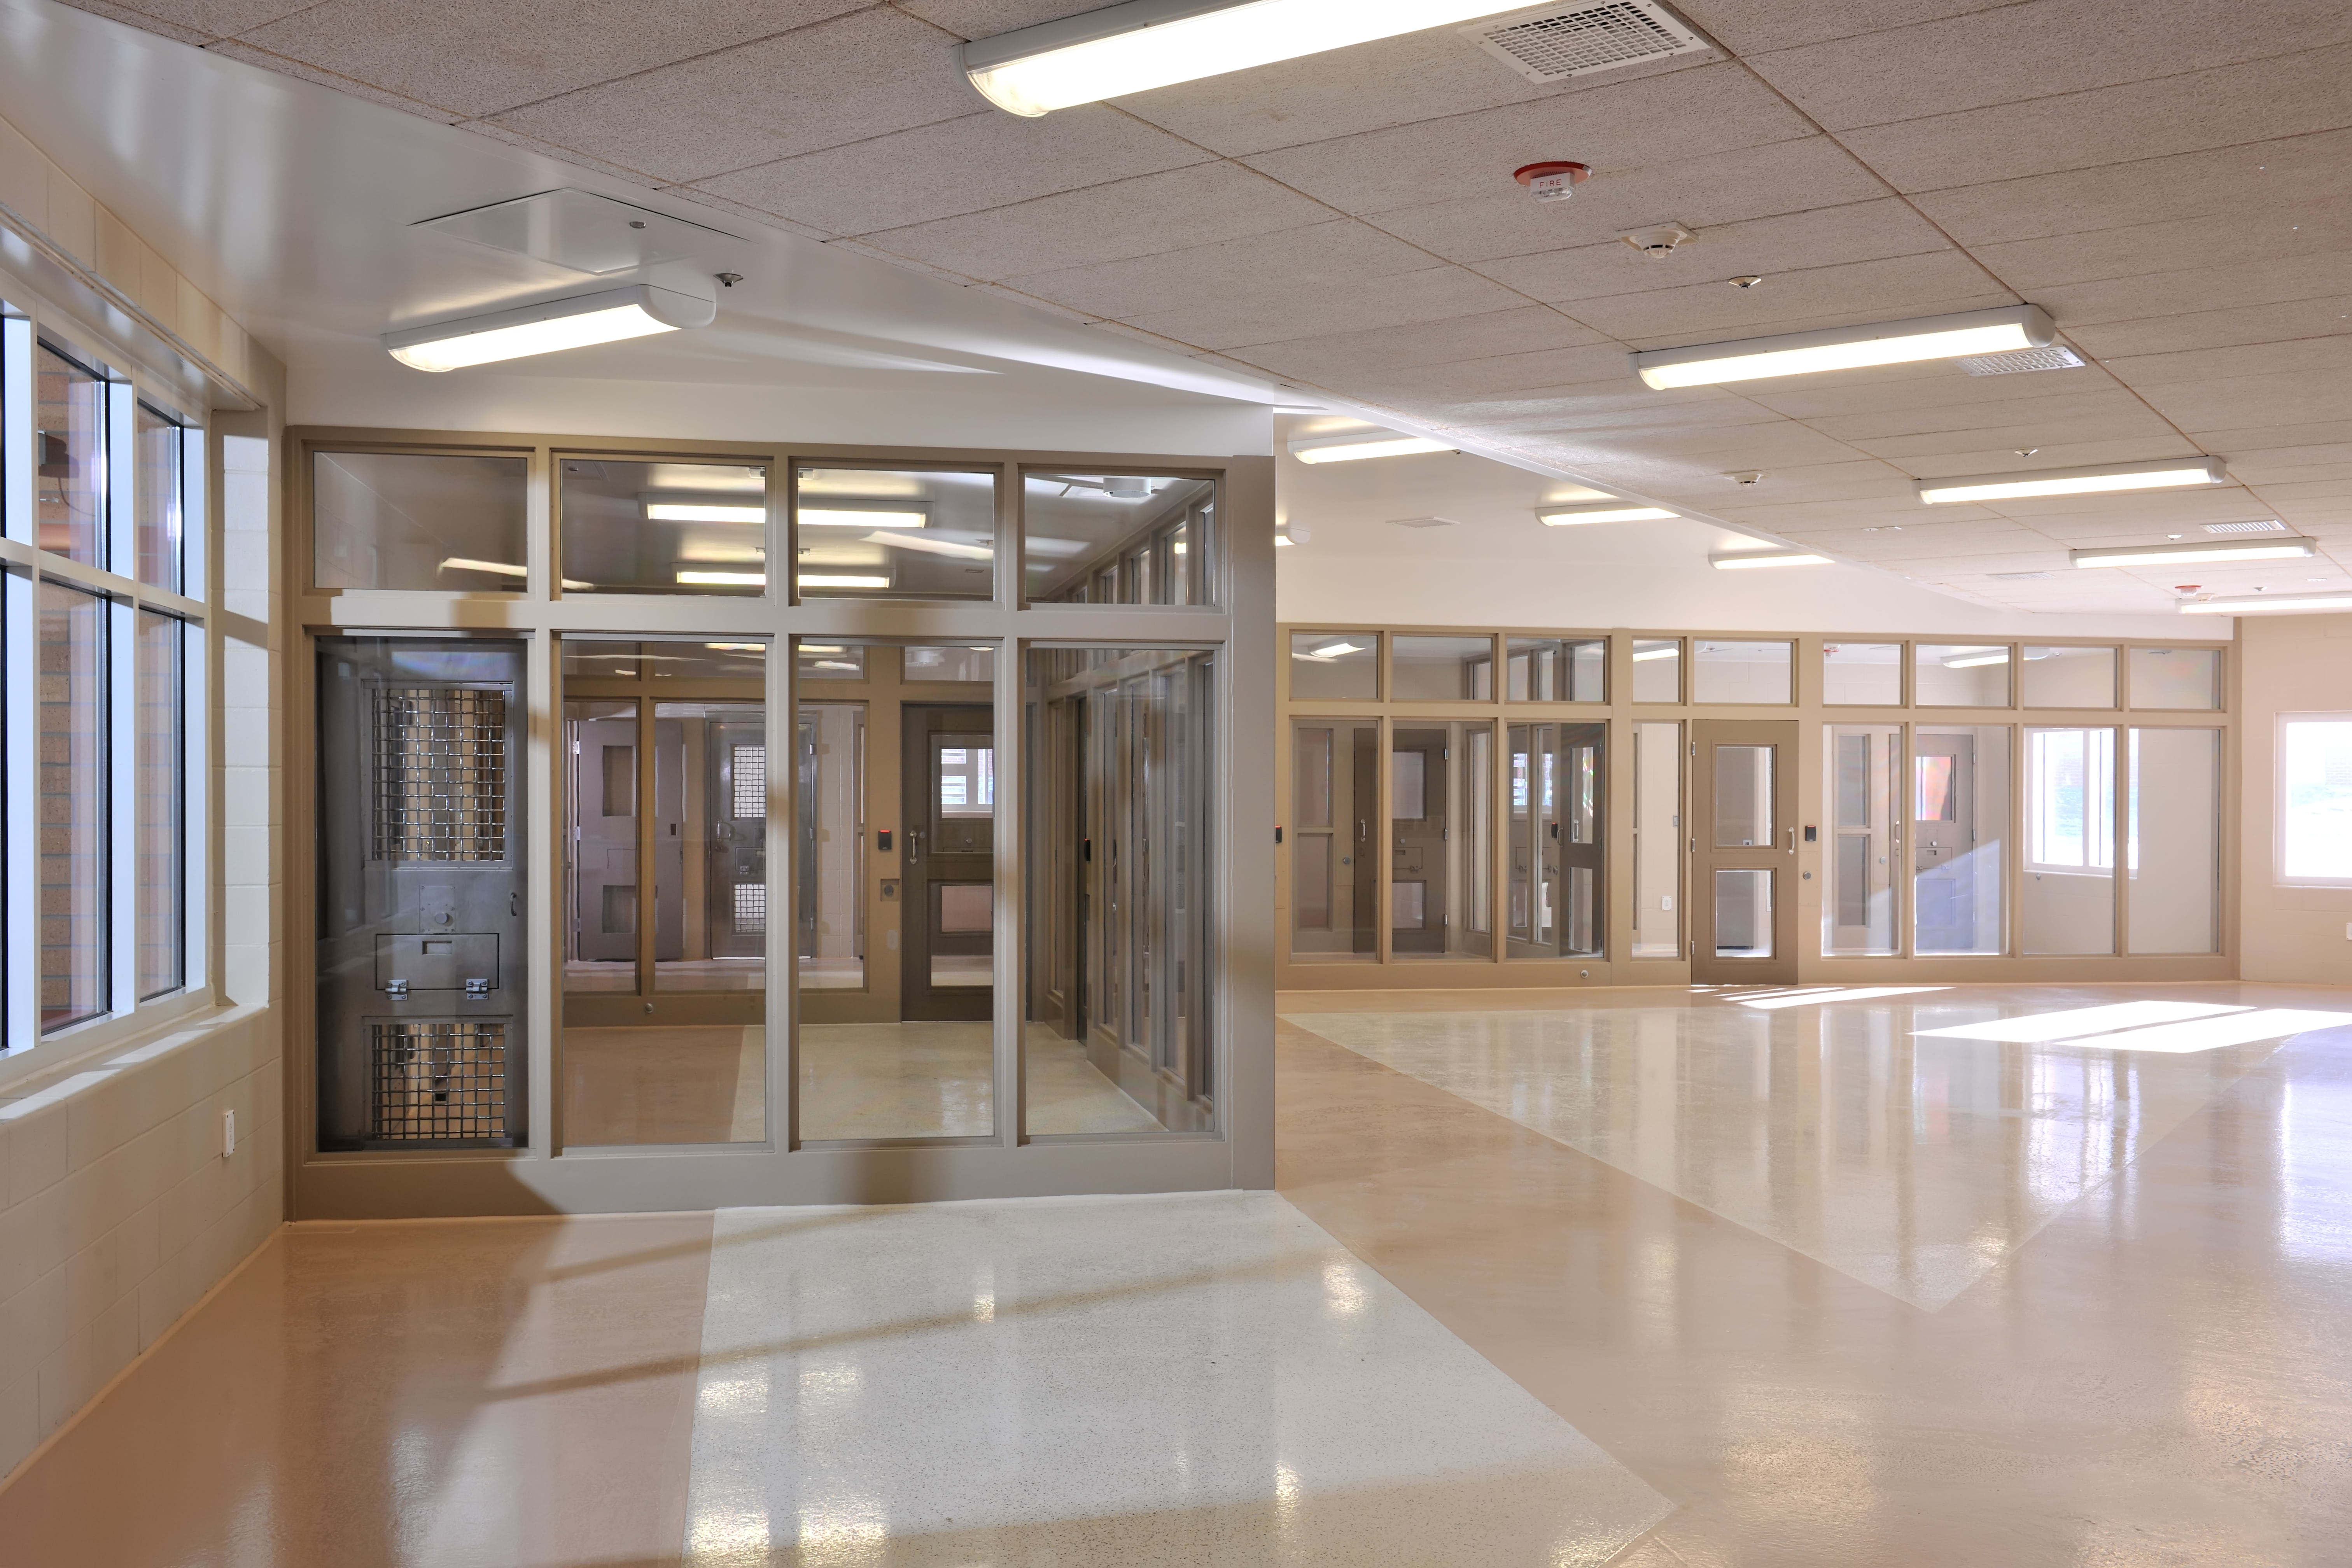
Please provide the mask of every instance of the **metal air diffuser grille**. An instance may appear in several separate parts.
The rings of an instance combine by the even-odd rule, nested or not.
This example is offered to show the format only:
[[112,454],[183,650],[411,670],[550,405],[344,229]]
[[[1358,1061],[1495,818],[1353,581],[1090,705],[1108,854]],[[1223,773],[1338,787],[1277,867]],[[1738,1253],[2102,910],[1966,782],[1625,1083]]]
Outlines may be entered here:
[[1707,49],[1709,46],[1664,9],[1648,0],[1612,0],[1606,4],[1558,7],[1488,20],[1461,30],[1483,48],[1532,80],[1547,82]]

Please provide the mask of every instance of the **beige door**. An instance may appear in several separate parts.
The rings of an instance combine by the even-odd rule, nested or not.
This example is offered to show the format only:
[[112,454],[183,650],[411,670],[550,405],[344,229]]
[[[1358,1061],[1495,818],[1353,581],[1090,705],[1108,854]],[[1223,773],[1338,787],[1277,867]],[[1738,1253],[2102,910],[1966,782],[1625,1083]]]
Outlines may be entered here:
[[1694,830],[1692,834],[1693,980],[1704,984],[1792,984],[1796,979],[1794,754],[1799,727],[1793,721],[1701,721],[1694,724]]

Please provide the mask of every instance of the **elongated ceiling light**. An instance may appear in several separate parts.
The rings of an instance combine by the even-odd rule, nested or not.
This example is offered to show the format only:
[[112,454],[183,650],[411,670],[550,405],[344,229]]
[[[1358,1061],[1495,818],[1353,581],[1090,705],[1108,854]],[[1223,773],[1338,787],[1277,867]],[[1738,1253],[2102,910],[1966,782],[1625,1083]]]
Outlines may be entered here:
[[2221,484],[2227,479],[2223,459],[2201,456],[2191,458],[2026,472],[1916,480],[1915,489],[1923,504],[1946,504]]
[[2330,592],[2326,593],[2241,595],[2180,603],[2179,613],[2186,615],[2237,616],[2248,614],[2352,612],[2352,592]]
[[751,573],[698,570],[680,570],[676,573],[675,581],[681,585],[737,586],[764,586],[767,582],[765,573]]
[[1588,505],[1542,508],[1538,510],[1538,518],[1544,525],[1554,527],[1585,524],[1666,520],[1680,515],[1666,509],[1621,502]]
[[1710,565],[1718,570],[1732,570],[1772,567],[1821,565],[1831,563],[1829,558],[1814,553],[1793,551],[1760,551],[1709,555]]
[[436,373],[706,325],[715,319],[716,303],[646,283],[384,333],[381,341],[395,359],[415,369]]
[[645,508],[647,520],[656,521],[698,522],[762,523],[768,519],[765,505],[756,505],[649,501]]
[[796,580],[801,588],[887,588],[891,584],[887,576],[855,574],[799,574]]
[[916,551],[966,560],[991,561],[994,555],[993,548],[961,542],[933,538],[926,534],[875,532],[860,542],[879,544],[891,548]]
[[1637,644],[1632,658],[1633,662],[1647,662],[1679,658],[1680,645],[1678,641],[1648,645]]
[[830,508],[812,508],[803,506],[797,513],[797,520],[803,527],[853,527],[871,529],[921,529],[927,525],[927,514],[919,510],[858,510]]
[[1451,451],[1456,448],[1443,441],[1376,431],[1321,439],[1293,441],[1289,450],[1301,462],[1313,465],[1399,456]]
[[1349,653],[1363,651],[1362,646],[1341,640],[1310,650],[1307,656],[1318,658],[1335,658]]
[[1973,649],[1958,654],[1944,658],[1941,661],[1944,667],[1953,668],[1974,668],[2006,664],[2010,659],[2010,650],[2004,647],[1999,648]]
[[1850,328],[1832,329],[1633,353],[1630,362],[1645,384],[1659,390],[1982,354],[2047,345],[2054,340],[2054,323],[2038,306],[2023,305]]
[[959,51],[961,65],[974,87],[998,107],[1024,117],[1380,39],[1525,8],[1525,4],[1496,4],[1492,0],[1129,0],[1126,3],[966,44]]
[[[518,578],[528,578],[528,567],[520,564],[453,557],[439,562],[438,571],[468,571]],[[595,586],[590,583],[562,578],[561,584],[565,590],[586,590]]]
[[2284,559],[2310,556],[2317,552],[2315,541],[2305,537],[2273,538],[2178,545],[2086,549],[2069,552],[2074,565],[2078,568],[2151,566]]

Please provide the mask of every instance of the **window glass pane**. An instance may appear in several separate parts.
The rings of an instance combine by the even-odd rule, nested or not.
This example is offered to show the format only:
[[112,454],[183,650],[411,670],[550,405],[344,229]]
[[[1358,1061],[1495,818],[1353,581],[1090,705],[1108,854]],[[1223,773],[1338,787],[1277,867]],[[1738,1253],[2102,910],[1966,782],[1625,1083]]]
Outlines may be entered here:
[[566,945],[562,1064],[567,1146],[753,1142],[766,1137],[766,974],[771,895],[766,848],[772,786],[765,721],[765,644],[566,639],[563,647],[566,791]]
[[814,680],[803,688],[797,724],[793,905],[797,950],[799,1135],[814,1142],[987,1138],[997,1129],[993,1026],[999,751],[991,690],[978,683],[957,694],[904,695],[898,682],[900,647],[847,643],[828,659],[862,668],[873,682],[846,701]]
[[1215,483],[1202,479],[1057,471],[1024,474],[1024,588],[1032,602],[1128,603],[1159,605],[1205,604],[1213,600]]
[[1391,658],[1394,700],[1492,700],[1494,639],[1485,637],[1427,637],[1399,634],[1394,638]]
[[1215,1128],[1219,1084],[1211,1020],[1213,855],[1211,829],[1216,783],[1223,772],[1214,721],[1215,658],[1202,650],[1033,650],[1024,671],[1028,755],[1035,760],[1023,805],[1028,831],[1027,982],[1024,988],[1024,1122],[1031,1136],[1202,1131]]
[[[2127,846],[2129,950],[2136,954],[2209,953],[2218,951],[2221,731],[2155,728],[2130,731],[2129,766],[2130,823]],[[2344,784],[2352,795],[2352,766],[2347,766]]]
[[1601,948],[1601,872],[1605,836],[1601,800],[1602,724],[1513,724],[1507,731],[1510,772],[1507,956],[1535,959],[1600,955]]
[[1720,869],[1715,870],[1715,957],[1763,958],[1773,956],[1773,872],[1769,869],[1748,868]]
[[[1831,884],[1823,899],[1823,952],[1830,954],[1884,955],[1896,952],[1895,908],[1901,786],[1901,729],[1897,725],[1828,726],[1828,839],[1821,865]],[[1950,758],[1941,756],[1921,779],[1932,778],[1939,812],[1950,788]]]
[[1895,643],[1829,643],[1823,647],[1823,701],[1829,705],[1901,706],[1902,645]]
[[2129,650],[2132,706],[2136,709],[2214,710],[2221,706],[2221,652],[2211,648],[2134,648]]
[[1915,702],[1920,706],[2003,707],[2010,704],[2011,649],[2000,645],[1920,645],[1915,650]]
[[997,477],[995,472],[800,467],[795,474],[797,578],[803,597],[988,598],[992,595]]
[[2284,879],[2334,884],[2352,883],[2352,718],[2288,720],[2282,725],[2280,873]]
[[994,680],[994,650],[992,647],[916,646],[903,649],[904,679],[909,683],[986,683]]
[[320,453],[313,458],[314,582],[319,588],[520,592],[526,586],[525,548],[527,464],[520,457],[443,456],[408,453]]
[[107,729],[105,607],[98,598],[52,583],[39,587],[39,714],[40,1010],[44,1030],[65,1026],[109,1011]]
[[1296,823],[1291,829],[1293,880],[1292,954],[1301,958],[1370,957],[1376,952],[1377,862],[1370,858],[1377,842],[1378,725],[1365,721],[1298,720],[1294,726],[1294,795]]
[[1291,637],[1291,696],[1296,700],[1377,700],[1379,634],[1370,632],[1294,633]]
[[1635,725],[1635,838],[1633,956],[1675,958],[1682,955],[1677,902],[1679,868],[1684,858],[1683,834],[1679,813],[1683,753],[1679,724],[1653,722]]
[[867,679],[867,648],[862,645],[802,641],[795,644],[795,673],[801,681],[824,680],[863,682]]
[[1693,658],[1693,702],[1786,704],[1791,700],[1791,645],[1787,642],[1735,642],[1704,639],[1697,642]]
[[2111,709],[2116,706],[2116,650],[2110,647],[2083,647],[2028,645],[2022,648],[2021,699],[2026,707]]
[[1775,796],[1774,763],[1775,748],[1769,746],[1722,744],[1712,747],[1715,760],[1713,844],[1717,847],[1749,847],[1771,844]]
[[765,588],[769,512],[767,468],[761,466],[621,460],[568,454],[557,460],[562,587],[567,593],[610,592],[678,594],[758,595]]
[[1915,952],[1923,954],[1992,954],[2006,952],[2002,856],[2008,832],[2010,731],[2006,726],[1920,727],[1914,732],[1909,858],[1914,883]]
[[135,411],[136,472],[133,480],[137,576],[141,582],[178,593],[183,583],[184,442],[181,427],[142,402]]
[[88,564],[104,567],[107,495],[106,428],[107,385],[97,374],[43,342],[37,351],[37,400],[36,442],[37,536],[40,547]]
[[1606,639],[1511,638],[1507,639],[1507,695],[1508,700],[1598,702],[1605,700]]
[[142,610],[137,618],[138,952],[138,994],[142,1000],[182,988],[185,982],[185,759],[184,629],[178,620]]
[[1636,639],[1633,650],[1633,700],[1637,702],[1675,703],[1681,701],[1681,644],[1679,639]]
[[2029,729],[2026,732],[2026,865],[2021,900],[2021,946],[2028,954],[2109,954],[2115,952],[2115,731],[2101,729]]
[[1391,756],[1390,845],[1391,895],[1391,952],[1398,957],[1491,955],[1491,926],[1481,903],[1488,878],[1478,873],[1479,856],[1491,855],[1492,842],[1485,800],[1474,790],[1472,738],[1491,747],[1493,731],[1487,726],[1414,723],[1392,730]]

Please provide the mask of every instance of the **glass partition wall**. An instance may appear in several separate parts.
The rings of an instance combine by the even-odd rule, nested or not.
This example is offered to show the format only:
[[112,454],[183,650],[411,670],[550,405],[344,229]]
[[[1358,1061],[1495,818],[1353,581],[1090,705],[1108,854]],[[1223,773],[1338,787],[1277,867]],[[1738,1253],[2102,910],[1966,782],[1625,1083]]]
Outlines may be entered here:
[[[2090,978],[2106,962],[2119,979],[2192,973],[2130,960],[2202,956],[2222,978],[2227,849],[2218,818],[2230,746],[2221,648],[1933,638],[1297,626],[1280,628],[1286,740],[1279,758],[1277,895],[1283,987],[1662,984],[1710,974],[1721,983],[1882,977]],[[1770,833],[1722,821],[1730,802],[1763,821],[1759,747],[1772,756]]]
[[[304,1212],[416,1212],[439,1205],[634,1207],[1256,1184],[1270,1177],[1270,994],[1247,965],[1240,998],[1225,952],[1252,910],[1232,900],[1232,844],[1271,833],[1272,758],[1227,750],[1240,708],[1270,717],[1271,463],[1118,468],[1053,457],[511,442],[499,446],[300,432],[294,561],[317,650],[315,842],[347,860],[360,923],[305,944],[322,1002],[302,1078],[315,1111],[299,1166]],[[415,862],[390,882],[372,856],[390,843]],[[369,1097],[394,1075],[404,1121]],[[429,1182],[405,1156],[462,1161]],[[1496,769],[1492,731],[1480,736],[1480,779]]]

